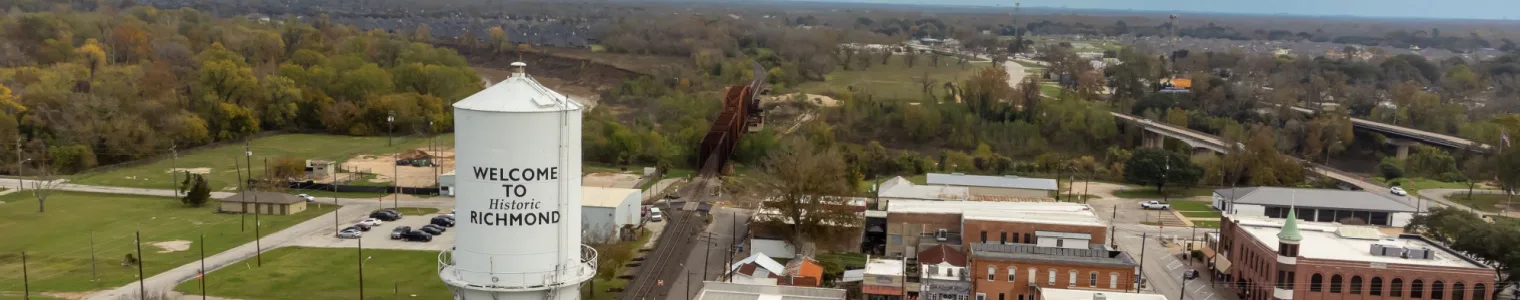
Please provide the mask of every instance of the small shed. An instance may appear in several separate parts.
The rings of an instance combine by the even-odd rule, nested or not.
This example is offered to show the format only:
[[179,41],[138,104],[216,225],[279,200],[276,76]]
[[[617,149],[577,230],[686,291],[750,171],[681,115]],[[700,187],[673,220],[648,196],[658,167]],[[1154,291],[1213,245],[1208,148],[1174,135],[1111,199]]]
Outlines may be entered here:
[[289,215],[298,213],[306,209],[306,202],[297,196],[283,193],[258,191],[245,191],[219,200],[220,204],[219,208],[220,212],[239,213],[245,213],[254,212],[269,215]]
[[609,241],[615,241],[620,239],[622,230],[625,226],[637,226],[641,220],[640,200],[642,199],[640,190],[636,189],[597,187],[581,187],[582,209],[582,229],[585,237],[594,239],[605,238]]

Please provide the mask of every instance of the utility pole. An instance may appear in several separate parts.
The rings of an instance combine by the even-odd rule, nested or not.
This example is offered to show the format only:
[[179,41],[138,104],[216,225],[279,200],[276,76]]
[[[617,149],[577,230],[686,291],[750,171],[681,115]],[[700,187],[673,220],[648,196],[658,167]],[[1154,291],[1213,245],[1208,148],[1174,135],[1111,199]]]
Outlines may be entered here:
[[24,160],[23,159],[23,151],[22,146],[23,138],[19,136],[16,139],[16,152],[18,160],[17,166],[18,182],[18,191],[24,191],[24,183],[22,178]]
[[1143,282],[1144,278],[1145,258],[1144,259],[1147,246],[1146,243],[1148,239],[1148,233],[1142,233],[1141,249],[1141,253],[1139,267],[1139,272],[1135,287],[1137,292],[1140,288],[1139,283]]
[[[1164,191],[1164,186],[1166,185],[1167,179],[1167,175],[1169,172],[1169,152],[1168,155],[1164,157],[1164,168],[1162,176],[1162,181],[1161,185],[1163,188],[1157,191],[1163,196],[1163,203],[1169,203],[1167,195]],[[1158,216],[1158,223],[1160,221]]]
[[1059,180],[1061,176],[1061,171],[1064,169],[1060,167],[1056,167],[1057,173],[1054,179],[1055,179],[1057,184],[1055,196],[1055,199],[1058,203],[1060,200],[1060,184]]
[[358,241],[358,245],[357,249],[358,253],[357,259],[359,260],[358,268],[359,298],[360,300],[364,299],[364,291],[363,270],[363,266],[365,261],[364,257],[362,253],[362,238],[360,239],[355,239]]
[[440,177],[438,166],[438,156],[436,146],[436,137],[437,133],[433,126],[434,126],[434,121],[429,121],[429,127],[430,135],[429,133],[430,145],[429,144],[430,152],[430,157],[429,162],[435,174],[435,180],[434,187],[435,193],[439,193],[440,183],[439,181]]
[[[1117,225],[1111,224],[1110,227],[1110,232],[1108,238],[1111,248],[1117,249],[1116,235],[1115,237]],[[1117,218],[1117,213],[1118,205],[1116,204],[1112,213],[1111,219],[1111,223]]]
[[387,146],[393,146],[393,124],[395,117],[395,111],[388,111],[387,120],[388,129],[387,133],[388,141]]
[[245,186],[246,181],[243,180],[241,167],[238,160],[234,159],[236,173],[238,177],[238,186],[240,190],[241,203],[240,226],[240,232],[246,232],[247,199],[247,189]]
[[92,282],[98,281],[98,275],[97,270],[95,253],[94,249],[95,245],[93,235],[94,237],[93,231],[90,232],[90,251],[92,267]]
[[27,256],[25,251],[21,251],[21,256],[23,271],[24,299],[30,299],[29,286],[29,276],[27,266]]
[[204,233],[201,233],[199,246],[200,250],[200,266],[201,264],[200,273],[200,277],[201,292],[203,300],[207,299],[206,292],[206,283],[207,277],[205,265],[205,252]]
[[739,226],[737,216],[737,211],[733,211],[731,214],[731,219],[733,224],[732,229],[732,234],[730,237],[731,242],[730,251],[730,255],[729,255],[723,271],[727,282],[732,282],[732,277],[727,275],[730,271],[727,266],[732,266],[734,257],[737,253],[742,242],[738,234]]
[[[177,167],[177,149],[176,151],[177,144],[171,143],[170,152],[171,150],[171,186],[175,186],[179,184],[178,175],[179,171]],[[176,196],[180,196],[180,191],[179,187],[174,189]]]
[[145,280],[143,269],[143,265],[145,262],[142,256],[141,248],[140,227],[140,223],[135,233],[135,243],[137,255],[137,262],[140,292],[140,299],[146,299],[146,292],[144,280]]
[[393,174],[392,178],[393,190],[393,208],[399,209],[398,201],[399,199],[399,194],[401,193],[399,185],[400,176],[399,171],[399,165],[395,162],[399,160],[399,151],[393,154],[393,163],[391,164],[393,167]]
[[[260,209],[255,209],[255,231],[256,257],[257,265],[261,267],[262,265],[262,258],[261,235],[260,231],[261,223],[259,219],[261,214]],[[264,160],[264,165],[265,179],[269,181],[269,171],[267,157]],[[259,207],[258,199],[258,195],[255,195],[255,208]]]

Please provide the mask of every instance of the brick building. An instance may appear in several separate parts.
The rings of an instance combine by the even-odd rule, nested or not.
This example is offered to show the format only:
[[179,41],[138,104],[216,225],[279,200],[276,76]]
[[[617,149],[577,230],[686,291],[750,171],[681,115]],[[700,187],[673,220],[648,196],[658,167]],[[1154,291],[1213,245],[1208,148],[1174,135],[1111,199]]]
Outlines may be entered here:
[[921,250],[918,256],[919,269],[917,276],[919,280],[919,294],[923,300],[968,300],[971,294],[971,285],[969,273],[966,269],[968,258],[964,253],[948,245],[941,244]]
[[1216,277],[1229,283],[1242,300],[1379,300],[1388,299],[1487,300],[1495,287],[1495,276],[1492,269],[1477,261],[1417,235],[1388,236],[1370,226],[1355,226],[1301,221],[1294,210],[1289,209],[1285,219],[1274,219],[1225,215],[1220,230],[1218,255],[1215,259]]
[[[986,242],[1013,243],[1032,243],[1065,244],[1061,239],[1074,240],[1085,237],[1087,243],[1103,244],[1106,237],[1102,232],[1108,225],[1092,213],[1092,208],[1084,204],[1055,202],[1005,202],[896,200],[888,204],[886,225],[887,229],[886,256],[915,258],[919,250],[939,244],[951,244],[963,251],[972,243],[982,243],[981,234],[985,230],[989,236]],[[1003,241],[994,238],[1017,233],[1020,239]],[[1027,240],[1021,236],[1026,233],[1032,235]],[[1042,232],[1047,235],[1039,239]]]
[[1048,247],[1035,244],[988,244],[972,244],[970,270],[973,274],[972,280],[977,300],[1030,300],[1039,299],[1039,288],[1077,289],[1122,292],[1132,290],[1137,264],[1122,252],[1107,250],[1101,243],[1086,249]]

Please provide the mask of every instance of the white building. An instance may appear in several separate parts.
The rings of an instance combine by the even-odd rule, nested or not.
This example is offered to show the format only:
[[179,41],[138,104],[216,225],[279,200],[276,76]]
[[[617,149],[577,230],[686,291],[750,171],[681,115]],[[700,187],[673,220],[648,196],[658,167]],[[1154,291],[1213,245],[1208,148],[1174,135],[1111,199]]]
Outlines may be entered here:
[[898,200],[924,200],[947,201],[967,201],[970,197],[969,189],[965,187],[932,185],[917,185],[903,177],[899,176],[885,181],[880,184],[877,193],[879,199],[887,201]]
[[735,283],[763,285],[777,285],[777,280],[771,275],[780,275],[785,274],[785,266],[774,260],[762,252],[755,251],[752,255],[731,265],[729,271],[730,281]]
[[927,184],[937,186],[966,187],[970,196],[977,197],[1042,198],[1048,198],[1054,195],[1058,190],[1058,182],[1054,179],[1013,176],[993,176],[971,175],[956,173],[949,174],[930,173],[925,176]]
[[847,291],[839,289],[806,287],[748,284],[740,283],[729,283],[714,281],[706,281],[694,299],[700,300],[826,300],[845,299]]
[[641,191],[637,189],[594,187],[582,187],[582,227],[583,235],[592,238],[606,238],[610,241],[621,237],[622,229],[631,226],[637,226],[641,220]]
[[1287,217],[1290,207],[1296,207],[1297,216],[1300,220],[1318,222],[1360,222],[1370,225],[1394,227],[1402,227],[1407,225],[1417,211],[1417,201],[1400,199],[1392,194],[1386,196],[1364,191],[1350,191],[1326,189],[1283,188],[1277,187],[1247,187],[1241,188],[1214,190],[1212,206],[1228,214],[1281,219]]
[[1166,295],[1154,294],[1132,293],[1105,291],[1082,290],[1049,288],[1039,288],[1039,300],[1167,300]]

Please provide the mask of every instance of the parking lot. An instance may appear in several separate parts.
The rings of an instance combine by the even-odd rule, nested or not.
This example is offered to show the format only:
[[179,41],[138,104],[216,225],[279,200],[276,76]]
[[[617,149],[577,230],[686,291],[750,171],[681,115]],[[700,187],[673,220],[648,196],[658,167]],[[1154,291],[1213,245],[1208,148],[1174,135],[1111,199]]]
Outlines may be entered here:
[[[439,214],[430,214],[428,215],[408,215],[396,221],[386,222],[363,233],[361,238],[366,249],[428,250],[435,251],[444,250],[453,247],[455,232],[453,227],[439,235],[433,237],[431,242],[410,242],[403,240],[390,240],[390,232],[398,226],[410,226],[414,229],[429,224],[431,218]],[[290,246],[342,248],[351,248],[357,245],[356,239],[338,239],[331,230],[326,230],[295,240]],[[343,228],[352,225],[359,220],[351,220],[341,224]]]

